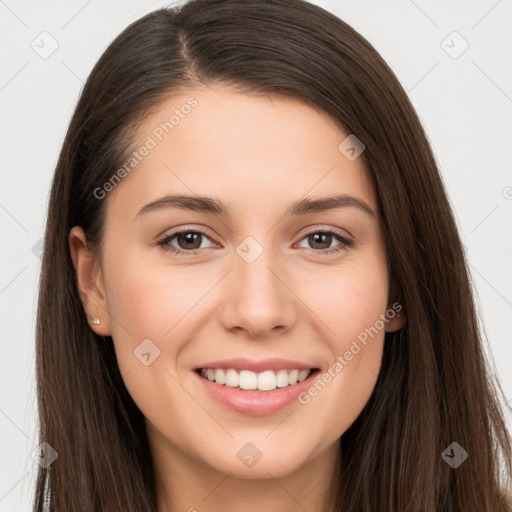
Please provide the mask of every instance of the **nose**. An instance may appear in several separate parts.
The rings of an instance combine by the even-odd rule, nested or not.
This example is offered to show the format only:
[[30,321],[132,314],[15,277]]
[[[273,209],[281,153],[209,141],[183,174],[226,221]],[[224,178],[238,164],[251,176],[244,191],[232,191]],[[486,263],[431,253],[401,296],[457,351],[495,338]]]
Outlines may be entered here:
[[298,319],[296,304],[298,300],[290,284],[291,278],[282,265],[272,255],[272,250],[265,250],[251,263],[235,253],[233,257],[234,267],[224,281],[223,299],[220,315],[222,324],[225,329],[233,331],[244,331],[252,338],[263,338],[271,336],[273,331],[284,332],[291,329]]

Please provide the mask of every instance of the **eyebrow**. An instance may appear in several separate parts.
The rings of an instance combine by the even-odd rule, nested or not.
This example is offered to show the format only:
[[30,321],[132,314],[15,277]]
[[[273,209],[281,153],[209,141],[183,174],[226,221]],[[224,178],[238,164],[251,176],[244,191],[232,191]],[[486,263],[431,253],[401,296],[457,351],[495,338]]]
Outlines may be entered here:
[[[169,208],[213,214],[224,216],[229,216],[231,211],[229,207],[217,199],[203,196],[173,195],[167,195],[143,206],[134,219],[154,211]],[[305,198],[294,203],[290,207],[285,213],[285,215],[299,216],[326,211],[338,208],[348,207],[352,207],[356,208],[372,217],[376,218],[376,213],[368,204],[359,198],[346,194],[341,194],[317,199]]]

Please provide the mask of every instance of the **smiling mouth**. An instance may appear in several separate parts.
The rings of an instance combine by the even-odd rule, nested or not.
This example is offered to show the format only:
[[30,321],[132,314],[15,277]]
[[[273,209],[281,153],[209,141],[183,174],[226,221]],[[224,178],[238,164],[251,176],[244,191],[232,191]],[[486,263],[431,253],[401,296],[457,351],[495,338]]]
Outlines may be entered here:
[[300,370],[296,369],[265,370],[261,372],[255,372],[248,370],[240,370],[229,368],[222,369],[216,368],[199,368],[194,371],[202,377],[220,386],[224,386],[234,388],[241,390],[264,391],[271,391],[277,388],[285,388],[294,385],[303,381],[312,375],[319,372],[319,368],[304,369]]

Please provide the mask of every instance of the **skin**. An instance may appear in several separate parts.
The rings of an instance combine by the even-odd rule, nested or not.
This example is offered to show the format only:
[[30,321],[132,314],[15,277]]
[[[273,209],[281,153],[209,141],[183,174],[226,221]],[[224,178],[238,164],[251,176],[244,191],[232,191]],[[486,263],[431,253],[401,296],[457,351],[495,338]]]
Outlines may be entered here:
[[[107,197],[104,240],[98,254],[89,249],[82,228],[73,227],[68,238],[81,296],[88,317],[99,317],[102,324],[90,326],[97,334],[113,336],[118,363],[128,390],[145,417],[157,475],[158,511],[179,510],[215,511],[306,510],[313,512],[329,510],[330,482],[339,452],[338,439],[356,419],[372,394],[381,365],[385,329],[390,332],[404,326],[405,312],[390,320],[307,406],[296,402],[275,414],[256,417],[235,412],[213,400],[192,372],[199,363],[240,356],[257,360],[274,357],[294,359],[325,370],[350,348],[352,341],[391,307],[385,249],[376,197],[360,158],[350,162],[337,148],[347,135],[329,116],[296,99],[243,94],[230,87],[218,85],[192,89],[168,99],[139,126],[140,142],[193,95],[198,103]],[[135,217],[143,206],[169,193],[215,197],[230,206],[230,216],[165,208]],[[305,197],[322,198],[335,193],[356,195],[377,213],[375,218],[352,206],[294,217],[283,215],[290,204]],[[182,228],[206,233],[196,244],[202,248],[198,257],[167,252],[155,242]],[[354,241],[354,246],[330,255],[320,254],[341,244],[336,237],[316,242],[307,235],[317,228],[337,232]],[[235,250],[248,235],[263,247],[262,255],[249,264]],[[142,340],[150,338],[161,354],[147,367],[133,353]],[[237,457],[238,450],[251,441],[263,455],[253,467],[246,467]],[[190,252],[194,245],[175,238],[169,244]]]

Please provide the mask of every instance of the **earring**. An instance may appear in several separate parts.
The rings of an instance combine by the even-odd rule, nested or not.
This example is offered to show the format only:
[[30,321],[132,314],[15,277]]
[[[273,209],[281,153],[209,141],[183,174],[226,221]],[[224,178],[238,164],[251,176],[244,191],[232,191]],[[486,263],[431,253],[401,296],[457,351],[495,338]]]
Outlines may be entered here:
[[97,317],[92,317],[94,318],[90,318],[89,321],[91,324],[96,325],[100,324],[100,319]]

